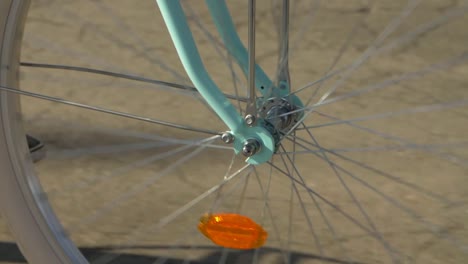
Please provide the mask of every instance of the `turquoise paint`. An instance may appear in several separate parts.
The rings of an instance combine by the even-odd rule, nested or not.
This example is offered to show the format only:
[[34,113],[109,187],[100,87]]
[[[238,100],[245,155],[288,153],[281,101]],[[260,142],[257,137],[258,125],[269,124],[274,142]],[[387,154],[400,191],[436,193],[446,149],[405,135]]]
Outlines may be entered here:
[[[258,139],[262,146],[260,151],[246,161],[251,164],[260,164],[270,160],[274,152],[275,146],[274,140],[270,134],[265,128],[257,126],[251,127],[246,126],[243,119],[239,114],[231,103],[223,94],[208,74],[204,66],[197,49],[191,32],[186,20],[186,17],[178,0],[157,0],[160,9],[182,63],[189,77],[197,89],[203,97],[229,128],[235,137],[234,146],[236,153],[241,152],[243,142],[247,139],[253,138]],[[237,36],[235,32],[230,34]],[[233,25],[230,29],[234,30]]]
[[204,66],[197,49],[191,32],[187,24],[186,18],[179,1],[169,0],[157,0],[162,14],[182,63],[191,80],[202,96],[234,133],[238,132],[244,121],[237,112],[235,108],[227,98],[223,95],[209,75]]
[[[228,8],[226,4],[225,0],[206,0],[207,5],[213,20],[220,35],[228,51],[238,64],[246,76],[248,76],[248,52],[238,35],[234,25]],[[271,94],[270,89],[273,89],[273,84],[259,65],[256,65],[255,72],[255,85],[257,90],[264,96]]]
[[[247,158],[246,162],[255,165],[261,164],[270,160],[275,151],[275,142],[273,138],[269,132],[264,128],[260,126],[256,126],[254,127],[248,127],[240,133],[234,134],[235,138],[234,145],[235,153],[239,154],[243,147],[243,143],[248,139],[257,139],[261,144],[261,148],[258,153],[251,157]],[[258,123],[262,123],[262,120],[258,120]]]

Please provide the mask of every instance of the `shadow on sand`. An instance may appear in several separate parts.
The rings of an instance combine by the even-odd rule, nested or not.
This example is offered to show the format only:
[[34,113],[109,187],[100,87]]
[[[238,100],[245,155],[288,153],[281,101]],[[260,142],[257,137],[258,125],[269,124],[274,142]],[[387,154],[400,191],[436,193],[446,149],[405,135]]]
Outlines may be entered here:
[[[110,263],[115,264],[151,264],[162,257],[159,256],[135,254],[130,254],[126,253],[122,254],[112,253],[113,246],[103,246],[101,247],[84,247],[80,249],[85,256],[91,260],[100,256],[106,255],[113,259]],[[15,243],[11,242],[0,242],[0,262],[21,263],[26,263],[26,261]],[[319,263],[343,264],[349,262],[342,260],[295,252],[291,252],[290,259],[291,264],[314,260],[319,261]],[[213,250],[213,252],[197,260],[190,261],[191,264],[212,264],[219,263],[223,253],[219,248],[208,246],[194,249],[190,246],[182,246],[178,249],[198,250],[202,249],[209,250]],[[230,251],[227,259],[226,264],[237,264],[252,263],[253,251]],[[284,263],[283,257],[279,254],[277,250],[270,248],[262,248],[259,258],[263,258],[270,254],[276,255],[278,257],[269,258],[268,262],[272,264],[278,263]],[[146,249],[151,250],[158,249],[162,250],[172,248],[164,246],[134,246],[126,249]],[[186,263],[185,259],[168,258],[163,264],[179,264]]]

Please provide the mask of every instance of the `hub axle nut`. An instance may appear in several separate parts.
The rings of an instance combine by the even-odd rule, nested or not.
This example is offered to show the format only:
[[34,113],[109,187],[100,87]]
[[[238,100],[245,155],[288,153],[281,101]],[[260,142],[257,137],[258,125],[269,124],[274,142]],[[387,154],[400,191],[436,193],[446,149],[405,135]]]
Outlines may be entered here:
[[253,115],[249,114],[245,116],[245,121],[248,126],[252,126],[254,125],[256,121],[256,117]]
[[254,155],[260,150],[261,146],[259,141],[255,139],[249,139],[244,142],[242,150],[242,154],[247,157],[250,157]]
[[229,132],[225,132],[221,135],[221,139],[224,143],[229,144],[235,141],[233,140],[235,139],[233,135]]

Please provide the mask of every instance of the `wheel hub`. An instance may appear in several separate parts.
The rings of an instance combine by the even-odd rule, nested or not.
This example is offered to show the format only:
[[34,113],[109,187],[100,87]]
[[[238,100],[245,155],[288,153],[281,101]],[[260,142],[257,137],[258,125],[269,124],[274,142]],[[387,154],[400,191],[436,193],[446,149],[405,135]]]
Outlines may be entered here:
[[235,152],[243,155],[247,157],[246,162],[255,165],[261,164],[268,161],[277,150],[282,136],[289,132],[299,122],[303,115],[303,111],[297,111],[303,107],[301,100],[293,95],[289,97],[272,97],[268,99],[258,98],[257,103],[257,115],[247,115],[245,118],[245,125],[235,132],[228,131],[222,134],[221,139],[228,144],[233,143]]
[[300,116],[300,112],[293,112],[298,108],[289,102],[286,98],[282,98],[274,97],[268,99],[259,110],[259,116],[272,126],[276,131],[276,133],[285,133],[295,126],[298,121]]

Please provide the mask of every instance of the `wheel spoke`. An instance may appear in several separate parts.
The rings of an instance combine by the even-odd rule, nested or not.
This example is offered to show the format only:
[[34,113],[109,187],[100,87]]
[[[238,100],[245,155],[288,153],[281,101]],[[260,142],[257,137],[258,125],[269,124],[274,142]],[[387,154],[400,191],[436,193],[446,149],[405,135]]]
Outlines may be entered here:
[[[218,189],[212,205],[208,212],[210,214],[212,214],[220,205],[223,201],[222,199],[223,195],[223,186]],[[224,176],[224,179],[227,179],[231,175],[234,163],[235,163],[236,157],[237,156],[234,152],[233,154],[230,163],[226,172]],[[250,176],[251,172],[249,172],[246,176],[245,178],[247,178]]]
[[70,184],[61,187],[61,189],[51,190],[49,192],[49,196],[67,195],[69,192],[74,191],[81,190],[85,188],[89,187],[98,182],[103,182],[113,180],[117,180],[119,176],[123,176],[130,172],[134,170],[148,165],[153,164],[157,161],[165,159],[181,153],[187,150],[196,146],[207,148],[210,141],[212,141],[212,137],[208,139],[204,139],[192,142],[192,144],[188,144],[165,152],[149,156],[141,160],[138,160],[120,167],[113,170],[107,175],[97,175],[78,182],[74,182]]
[[[378,175],[393,181],[396,183],[400,184],[420,193],[432,198],[442,203],[447,204],[453,203],[449,201],[444,197],[430,190],[428,190],[416,184],[403,180],[402,178],[376,168],[364,163],[360,162],[338,153],[332,150],[328,149],[322,147],[321,151],[331,154],[349,162],[360,167],[372,172]],[[317,146],[311,142],[305,140],[301,138],[297,138],[297,140],[305,143],[317,148]],[[297,145],[307,149],[308,148],[300,143],[297,143]],[[311,150],[311,154],[315,155],[316,151]]]
[[215,131],[197,128],[192,127],[154,119],[140,116],[128,113],[107,109],[102,107],[94,106],[66,100],[61,98],[55,97],[17,89],[4,86],[0,86],[0,90],[11,92],[27,96],[45,100],[54,102],[73,106],[104,113],[118,116],[133,119],[150,123],[157,124],[180,129],[185,130],[203,133],[214,135],[220,135],[221,133]]
[[[153,234],[174,220],[197,204],[205,199],[214,193],[220,188],[240,175],[246,172],[250,172],[253,167],[249,163],[243,167],[229,176],[226,180],[224,178],[222,182],[212,187],[203,193],[168,215],[157,222],[149,226],[144,226],[133,231],[128,237],[127,241],[121,243],[114,248],[117,250],[125,247],[134,243],[136,239],[143,235]],[[119,257],[121,255],[118,253],[109,253],[93,261],[93,264],[106,264]]]
[[[468,246],[463,245],[454,238],[449,236],[443,232],[443,229],[427,221],[417,214],[412,210],[402,205],[371,186],[367,183],[361,180],[364,186],[369,188],[380,195],[384,195],[388,200],[392,204],[405,212],[413,218],[423,224],[438,237],[443,238],[449,241],[460,249],[468,253]],[[298,179],[291,178],[289,174],[275,165],[269,163],[272,167],[300,185],[304,188],[309,192],[317,196],[321,200],[334,209],[350,221],[377,239],[379,238],[375,233],[364,226],[358,221],[354,218],[345,212],[339,207],[327,199],[316,192],[305,184],[297,180]],[[334,166],[346,174],[352,177],[348,172],[341,167],[335,163]],[[323,159],[318,153],[316,156]],[[353,175],[356,179],[360,179]]]
[[264,206],[262,214],[265,214],[265,212],[269,215],[274,233],[278,239],[280,246],[280,250],[285,262],[285,263],[289,264],[288,260],[288,256],[287,252],[284,251],[284,244],[281,237],[276,221],[269,204],[270,180],[269,178],[269,182],[267,185],[266,189],[264,189],[263,185],[262,185],[258,174],[254,167],[253,172],[254,170],[255,179],[256,179],[264,200]]
[[386,88],[389,86],[401,83],[401,82],[406,81],[418,79],[423,77],[429,74],[437,72],[444,71],[461,64],[466,62],[468,59],[468,52],[466,51],[447,60],[437,63],[431,65],[417,71],[407,73],[394,77],[385,80],[378,83],[369,85],[365,87],[357,89],[339,96],[334,97],[312,105],[312,106],[300,108],[277,116],[280,117],[284,116],[299,112],[304,112],[304,116],[300,119],[296,125],[290,129],[286,136],[290,134],[294,129],[312,113],[318,108],[322,106],[334,103],[365,94],[378,90]]
[[[363,147],[336,148],[331,148],[327,150],[329,150],[337,153],[356,152],[378,152],[383,151],[385,152],[390,151],[413,150],[426,150],[433,149],[433,150],[449,148],[451,149],[462,148],[466,148],[468,144],[468,141],[460,141],[458,142],[449,143],[443,144],[416,144],[396,145],[398,146],[392,145],[377,146]],[[295,151],[294,154],[307,154],[323,152],[320,150],[315,150],[307,149],[305,150]],[[285,151],[287,152],[276,153],[276,155],[286,155],[294,153],[290,152]]]
[[218,55],[224,62],[229,69],[231,75],[234,92],[234,96],[224,94],[228,98],[236,97],[235,98],[241,98],[241,100],[237,100],[237,107],[242,117],[243,115],[243,110],[241,106],[240,102],[247,102],[249,98],[245,97],[240,97],[239,94],[238,83],[242,83],[239,77],[236,73],[234,69],[232,58],[229,53],[224,46],[222,42],[215,38],[215,37],[207,28],[202,22],[199,15],[194,11],[191,4],[187,0],[186,4],[185,2],[187,11],[189,17],[193,17],[193,20],[196,26],[203,32],[205,37],[211,44],[211,45],[215,50]]
[[[186,241],[191,237],[195,236],[199,231],[198,229],[194,229],[188,231],[182,236],[173,243],[168,249],[168,251],[171,251],[181,249],[186,247],[185,245],[179,244]],[[169,259],[169,257],[161,257],[152,263],[155,264],[165,264]],[[109,262],[116,258],[117,257],[111,256],[113,255],[108,255],[109,258],[113,258],[110,260],[108,262],[106,258],[105,262],[103,261],[99,262],[104,264]]]
[[[85,67],[74,66],[66,65],[50,64],[27,62],[21,62],[21,66],[25,67],[29,67],[51,69],[56,69],[83,72],[113,77],[130,80],[140,82],[154,84],[160,86],[174,88],[193,94],[200,96],[198,90],[194,87],[186,85],[157,80],[134,75],[96,69]],[[232,99],[238,101],[246,102],[247,98],[243,97],[239,97],[234,95],[224,94],[227,98]]]
[[385,80],[376,84],[372,85],[352,91],[348,93],[322,101],[312,106],[312,108],[327,104],[333,103],[339,101],[350,98],[373,91],[385,88],[391,85],[395,85],[404,81],[412,80],[421,78],[429,74],[450,69],[451,68],[460,64],[465,63],[468,58],[468,52],[465,51],[461,54],[439,63],[433,64],[420,70],[399,75],[399,76]]
[[[371,134],[379,137],[385,139],[390,140],[399,144],[403,145],[417,145],[412,142],[406,139],[392,135],[373,129],[360,125],[356,124],[352,122],[345,122],[346,125]],[[455,156],[451,154],[444,153],[440,151],[436,148],[430,148],[426,149],[422,148],[421,150],[425,150],[425,152],[435,155],[453,163],[466,167],[468,165],[466,160]],[[319,114],[323,116],[333,120],[339,120],[338,118],[322,113]]]
[[277,77],[276,75],[277,80],[277,84],[279,87],[282,83],[287,85],[289,90],[290,86],[291,88],[291,83],[289,69],[289,23],[290,1],[288,0],[282,0],[281,11],[281,20],[279,24],[279,38],[278,36],[279,44],[279,53],[278,60]]
[[[263,225],[265,221],[265,214],[268,201],[266,198],[268,198],[262,191],[263,200],[263,204],[261,214],[261,218],[260,225]],[[267,194],[269,193],[271,182],[272,178],[273,168],[270,168],[266,186]],[[254,252],[252,264],[257,264],[259,259],[259,256],[261,248],[256,248]],[[274,163],[275,162],[274,157],[273,157],[271,161],[271,163]]]
[[[104,3],[106,2],[98,1],[92,1],[95,6],[110,18],[111,18],[115,25],[117,27],[125,32],[125,36],[130,36],[125,39],[134,40],[134,47],[141,47],[141,49],[135,49],[137,52],[142,54],[144,58],[155,64],[159,66],[164,70],[172,75],[177,79],[185,81],[186,83],[190,83],[187,77],[185,77],[167,65],[162,61],[158,58],[153,56],[153,54],[148,52],[151,48],[147,46],[143,38],[141,38],[139,34],[137,34],[135,30],[132,30],[129,24],[125,22],[126,20],[120,17],[112,10],[113,9]],[[113,43],[118,42],[114,35],[110,35],[111,41]],[[96,26],[92,28],[98,31],[99,27]],[[104,31],[99,31],[100,35],[103,35]]]
[[434,30],[447,23],[452,21],[465,15],[468,10],[468,6],[465,1],[465,5],[461,7],[457,7],[449,9],[440,16],[425,23],[420,25],[413,30],[399,37],[378,49],[380,54],[381,53],[387,52],[393,49],[409,42],[413,40],[417,37],[427,33]]
[[[374,192],[383,198],[387,202],[391,204],[398,209],[402,211],[412,218],[425,226],[427,230],[431,231],[433,234],[450,242],[458,248],[468,254],[468,248],[456,239],[445,232],[443,228],[430,222],[410,208],[405,206],[393,198],[389,196],[351,172],[345,169],[336,163],[329,160],[328,161],[319,154],[313,153],[316,157],[320,158],[326,162],[330,161],[337,170],[339,170],[353,179],[368,189]],[[374,172],[387,178],[394,180],[399,183],[403,183],[421,192],[439,200],[441,200],[446,204],[453,204],[445,199],[440,199],[438,194],[427,193],[427,191],[422,189],[418,186],[406,183],[398,178],[367,165],[353,160],[341,155],[332,152],[313,143],[309,143],[322,149],[324,153],[328,153],[333,154],[345,160]],[[300,140],[302,139],[298,138],[296,139]]]
[[[354,203],[366,220],[374,232],[378,241],[381,243],[394,263],[398,263],[400,262],[396,254],[398,254],[384,238],[369,215],[346,182],[343,178],[341,174],[337,169],[335,163],[330,160],[326,152],[322,152],[317,154],[317,156],[322,158],[330,167],[335,175]],[[309,136],[317,147],[322,150],[321,146],[313,135],[309,130],[306,130]]]
[[256,117],[257,113],[257,108],[255,80],[256,68],[256,55],[255,51],[256,45],[256,0],[248,0],[248,73],[247,77],[248,81],[248,100],[246,108],[246,116],[251,115]]
[[[131,258],[144,258],[155,264],[177,261],[184,263],[216,261],[220,264],[235,262],[264,263],[272,260],[290,264],[302,261],[352,263],[380,258],[385,262],[398,263],[415,258],[430,259],[434,253],[414,256],[412,249],[427,251],[428,246],[456,252],[453,259],[468,256],[468,245],[459,226],[466,203],[461,185],[468,158],[463,150],[468,146],[462,127],[468,100],[462,90],[465,80],[462,75],[468,60],[468,49],[462,46],[464,38],[447,31],[461,29],[468,12],[468,1],[429,5],[422,0],[408,0],[389,5],[372,0],[341,4],[318,0],[301,1],[271,0],[271,9],[278,39],[263,29],[275,30],[265,19],[269,14],[255,10],[255,2],[262,7],[265,3],[248,0],[249,4],[229,6],[229,13],[249,12],[249,17],[236,19],[235,31],[248,33],[248,69],[239,69],[233,50],[227,51],[230,33],[217,23],[215,32],[206,15],[215,15],[217,11],[186,0],[181,15],[186,16],[195,37],[200,36],[199,51],[208,55],[207,66],[215,79],[226,83],[219,92],[236,106],[241,116],[261,114],[260,125],[275,135],[276,150],[270,161],[258,166],[243,163],[233,150],[245,141],[241,135],[235,135],[235,144],[223,144],[220,139],[224,123],[188,78],[175,54],[163,54],[165,48],[148,39],[170,41],[159,34],[168,29],[149,26],[146,16],[128,21],[130,15],[154,14],[154,9],[128,13],[113,2],[92,1],[83,6],[83,14],[76,14],[74,5],[66,5],[63,13],[48,18],[41,9],[55,11],[54,7],[32,6],[28,15],[35,23],[22,43],[26,61],[20,63],[14,54],[13,71],[17,65],[37,90],[23,82],[25,90],[4,83],[0,88],[0,95],[30,100],[24,96],[44,100],[56,112],[62,107],[53,103],[77,107],[71,110],[128,122],[113,125],[128,127],[137,121],[146,122],[151,132],[126,131],[112,127],[93,130],[97,122],[64,122],[56,118],[64,113],[41,113],[33,104],[23,104],[25,129],[46,144],[48,159],[32,164],[28,156],[17,158],[21,167],[24,161],[31,163],[40,173],[25,170],[11,184],[24,188],[21,177],[43,183],[48,193],[34,192],[34,185],[28,187],[35,204],[57,213],[58,218],[45,219],[52,229],[62,224],[78,234],[64,244],[60,232],[43,232],[33,239],[55,243],[50,250],[58,255],[89,253],[77,246],[85,241],[100,242],[102,231],[110,230],[118,239],[112,247],[98,247],[98,258],[87,261],[99,264],[114,262],[131,250]],[[176,109],[162,102],[174,116],[145,114],[111,107],[62,95],[46,94],[53,87],[73,89],[73,84],[87,88],[107,87],[114,89],[133,87],[169,94],[184,100],[176,103],[191,106],[200,102],[208,108],[199,113],[221,122],[215,123],[206,118],[205,126],[187,113],[179,120]],[[249,215],[268,231],[268,244],[249,251],[240,251],[209,244],[196,230],[197,217],[202,213],[215,214],[222,211]],[[289,92],[264,94],[259,99],[255,85],[256,67],[255,46],[255,18],[256,14],[265,65],[275,89],[287,84]],[[169,175],[184,178],[194,170],[209,176],[179,197],[173,190],[185,191]],[[71,221],[77,215],[66,215],[68,200],[78,198],[91,201],[88,212]],[[154,194],[168,204],[164,207],[153,204],[157,210],[135,226],[135,217],[146,212],[143,203]],[[0,41],[0,53],[8,55],[22,41],[7,29]],[[55,181],[49,169],[71,170],[71,177]],[[163,137],[153,133],[162,127],[169,132],[180,132],[189,138]],[[125,221],[110,221],[118,209],[128,209],[130,213]],[[319,47],[322,52],[310,51],[293,63],[292,58],[307,46]],[[427,172],[436,175],[436,169],[447,177],[425,181],[419,177]],[[23,142],[4,131],[8,136],[1,140],[14,147]],[[404,58],[405,67],[399,69],[400,57],[410,53],[418,59]],[[23,245],[34,254],[47,247],[35,249],[26,240]],[[319,25],[331,15],[339,16],[328,26]],[[61,161],[80,168],[53,167]],[[333,103],[353,104],[347,112]],[[306,78],[303,86],[292,87],[296,79]],[[3,121],[7,126],[16,122],[8,114]],[[12,165],[16,162],[13,149],[8,151]],[[170,189],[153,193],[157,184]],[[163,241],[147,246],[137,241]],[[41,123],[48,114],[57,120]],[[63,33],[71,34],[62,40],[53,38]],[[117,225],[101,230],[100,223]],[[311,80],[324,61],[317,80]],[[154,70],[163,73],[163,77],[147,73]],[[83,194],[102,193],[98,199]],[[43,27],[44,32],[34,34],[35,27]],[[19,199],[14,199],[16,205],[30,203]],[[66,132],[79,136],[70,141]],[[118,61],[110,64],[103,59],[107,57]],[[360,46],[364,38],[371,39],[365,46]],[[217,33],[227,36],[223,44]],[[325,139],[338,135],[337,140],[321,141]],[[90,237],[82,232],[99,232]],[[307,95],[298,102],[299,92]],[[444,82],[439,76],[450,80],[444,88]],[[97,14],[97,22],[87,19]],[[136,256],[133,251],[149,251]],[[38,57],[56,60],[48,63]],[[341,135],[339,128],[351,131]],[[449,112],[442,121],[442,110]],[[125,93],[116,98],[125,101]],[[318,16],[319,7],[326,14]],[[426,44],[436,44],[440,51]],[[419,85],[419,78],[429,77]],[[397,167],[399,161],[408,168]],[[15,230],[22,230],[20,221]],[[394,94],[403,88],[405,93]],[[108,132],[111,138],[101,137]]]
[[[375,57],[389,51],[415,40],[418,37],[431,31],[436,29],[445,24],[452,21],[465,15],[468,10],[468,5],[462,8],[458,7],[451,9],[442,15],[423,24],[419,26],[415,29],[399,37],[376,49],[372,56]],[[317,80],[306,84],[298,89],[291,94],[297,93],[321,83],[328,79],[351,69],[352,64],[350,64],[333,71]]]
[[143,142],[133,143],[119,144],[98,146],[84,147],[71,149],[51,150],[47,150],[47,157],[51,159],[69,159],[82,157],[84,156],[99,155],[108,154],[106,155],[115,154],[120,154],[128,152],[138,151],[159,148],[166,147],[173,144],[172,143],[162,142],[153,142]]
[[[313,21],[318,16],[316,16],[320,7],[322,0],[313,0],[313,2],[310,6],[310,10],[308,10],[307,15],[303,20],[303,21],[299,27],[299,29],[295,34],[295,36],[291,42],[291,47],[289,51],[289,56],[291,57],[295,55],[297,53],[293,52],[298,49],[298,47],[303,40],[306,35],[306,32],[314,25]],[[296,3],[296,1],[293,2]]]
[[295,182],[302,187],[309,193],[316,196],[319,199],[342,215],[344,217],[369,234],[375,237],[375,236],[374,232],[369,229],[369,228],[365,226],[356,219],[347,213],[343,210],[337,205],[332,202],[321,195],[316,191],[311,188],[304,183],[294,178],[291,178],[289,174],[277,166],[273,164],[270,162],[268,162],[272,168],[289,178]]
[[[165,141],[157,142],[151,141],[134,143],[118,144],[98,146],[85,147],[69,149],[53,149],[47,151],[47,157],[51,159],[55,159],[59,160],[77,158],[84,156],[99,155],[119,154],[136,151],[146,150],[166,147],[174,145],[182,144],[182,145],[195,143],[196,146],[198,144],[193,141],[179,141],[176,140],[172,141]],[[213,144],[201,144],[208,148],[232,150],[232,148],[225,146]]]
[[[321,217],[326,225],[332,236],[335,243],[336,242],[339,246],[341,251],[346,257],[347,260],[351,262],[348,256],[347,257],[347,252],[343,246],[341,236],[338,236],[331,222],[325,214],[320,205],[315,197],[312,192],[307,192],[313,203],[315,207],[318,211],[319,212]],[[297,167],[292,164],[292,167],[299,179],[301,183],[305,185],[306,184],[304,178],[299,171]],[[305,204],[300,197],[300,194],[298,190],[297,191],[297,186],[294,184],[297,195],[301,203],[301,204]],[[298,144],[297,145],[295,141],[294,140],[293,145],[294,150]],[[286,150],[285,149],[281,144],[281,148],[284,152]],[[288,160],[290,160],[290,156],[288,154],[287,156]]]
[[[467,106],[468,104],[468,99],[462,99],[453,101],[421,106],[394,111],[390,111],[382,113],[348,119],[344,119],[337,121],[307,126],[304,128],[297,128],[297,130],[310,129],[342,124],[350,122],[354,123],[358,122],[388,118],[404,115],[405,116],[409,114],[424,113],[435,111],[445,110]],[[321,114],[317,110],[316,113]]]
[[[324,76],[333,75],[333,71],[336,66],[350,46],[351,42],[356,35],[357,31],[360,29],[367,18],[369,16],[370,12],[365,16],[361,16],[361,17],[354,25],[351,30],[346,37],[344,42],[341,46],[328,69],[326,71],[324,75]],[[308,106],[321,88],[327,79],[322,79],[314,90],[312,94],[306,102],[304,106]]]
[[405,213],[416,221],[424,225],[427,230],[428,230],[436,236],[445,240],[449,242],[455,246],[466,254],[468,254],[468,250],[467,245],[463,244],[453,237],[448,234],[443,227],[437,225],[430,222],[410,208],[405,206],[393,198],[387,195],[378,189],[374,186],[363,180],[359,177],[345,169],[339,165],[333,162],[335,168],[343,172],[344,174],[349,176],[356,181],[377,194],[383,198],[387,202]]
[[[296,195],[301,206],[302,211],[305,217],[315,243],[321,258],[325,257],[324,256],[323,248],[321,244],[319,239],[306,208],[305,207],[302,199],[300,194],[294,181],[291,181],[291,189],[292,193],[296,194]],[[281,158],[287,173],[293,178],[295,178],[293,172],[297,172],[298,171],[295,165],[294,164],[294,160],[288,155],[287,154],[287,158],[291,167],[293,168],[293,171],[289,170],[288,165],[286,161],[282,155]],[[283,151],[285,151],[284,147],[280,146]],[[292,207],[291,203],[290,206]],[[291,211],[290,214],[292,213]]]
[[[157,182],[158,180],[167,175],[171,172],[177,168],[182,164],[192,159],[196,156],[200,154],[206,147],[200,146],[188,154],[180,158],[158,173],[142,182],[134,186],[129,190],[120,195],[116,198],[112,200],[99,207],[95,212],[89,215],[73,226],[73,231],[79,230],[85,227],[94,222],[107,213],[114,209],[121,204],[126,202],[133,197],[139,193],[147,189]],[[204,140],[206,141],[210,141],[215,139],[215,137],[210,138]]]
[[331,95],[341,86],[348,80],[352,73],[356,70],[368,60],[376,51],[377,47],[381,45],[389,35],[395,31],[401,24],[416,8],[423,0],[409,0],[407,5],[404,9],[399,16],[392,20],[383,31],[377,38],[358,59],[355,60],[350,69],[343,73],[343,74],[339,80],[335,82],[335,84],[329,88],[327,92],[322,96],[318,102],[319,104],[327,99]]

